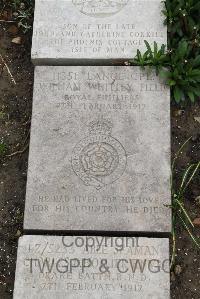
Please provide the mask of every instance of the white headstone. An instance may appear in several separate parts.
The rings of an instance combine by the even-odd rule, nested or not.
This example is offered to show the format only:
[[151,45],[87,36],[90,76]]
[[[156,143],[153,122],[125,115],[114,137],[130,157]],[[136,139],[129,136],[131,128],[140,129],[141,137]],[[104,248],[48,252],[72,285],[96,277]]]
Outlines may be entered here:
[[17,264],[15,280],[14,299],[89,299],[150,299],[169,299],[169,243],[168,239],[142,238],[126,237],[128,238],[114,237],[78,236],[74,237],[48,236],[33,236],[31,235],[20,238],[18,250]]
[[159,45],[167,43],[167,28],[163,25],[164,17],[162,13],[163,4],[161,0],[35,0],[35,6],[34,25],[32,47],[32,59],[34,64],[53,64],[57,65],[70,64],[86,64],[115,64],[128,59],[132,59],[136,54],[137,49],[144,51],[146,48],[144,42],[145,39],[152,45],[155,40]]
[[27,230],[72,230],[154,232],[170,232],[171,228],[170,202],[170,98],[169,89],[153,74],[148,74],[142,71],[137,67],[80,67],[36,67],[35,78],[29,164],[24,227]]

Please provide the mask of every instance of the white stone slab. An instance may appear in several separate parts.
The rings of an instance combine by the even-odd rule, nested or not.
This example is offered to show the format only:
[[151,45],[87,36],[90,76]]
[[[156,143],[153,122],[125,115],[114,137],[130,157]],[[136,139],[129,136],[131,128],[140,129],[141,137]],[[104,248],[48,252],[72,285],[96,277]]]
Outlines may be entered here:
[[91,67],[36,67],[33,106],[29,164],[24,228],[28,230],[72,230],[154,232],[171,232],[171,220],[170,209],[164,205],[170,205],[170,98],[169,89],[154,75],[148,75],[137,67],[115,67],[111,66],[103,67]]
[[34,24],[32,50],[32,59],[34,64],[53,64],[57,65],[72,64],[103,64],[118,63],[117,61],[131,59],[135,56],[137,49],[146,50],[143,40],[147,40],[151,45],[155,40],[159,45],[167,43],[167,30],[163,23],[164,17],[161,11],[163,8],[163,4],[161,0],[35,0],[35,7]]
[[83,299],[87,298],[96,299],[161,299],[170,299],[169,270],[169,244],[168,239],[129,238],[89,237],[33,236],[31,235],[20,238],[18,252],[14,294],[13,299]]

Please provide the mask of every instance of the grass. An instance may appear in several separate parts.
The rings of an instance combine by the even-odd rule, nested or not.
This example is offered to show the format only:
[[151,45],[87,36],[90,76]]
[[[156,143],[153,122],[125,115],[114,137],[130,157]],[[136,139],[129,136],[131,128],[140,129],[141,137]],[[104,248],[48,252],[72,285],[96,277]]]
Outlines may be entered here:
[[200,250],[200,241],[193,233],[194,224],[193,223],[185,206],[184,201],[185,193],[187,189],[192,181],[198,174],[200,170],[200,160],[199,162],[188,165],[182,175],[180,183],[176,188],[175,184],[175,180],[174,176],[176,163],[182,151],[185,146],[189,141],[191,137],[180,147],[173,160],[172,165],[171,183],[172,199],[172,241],[173,243],[172,250],[171,267],[173,267],[175,262],[176,247],[177,229],[177,224],[179,223],[185,229],[192,241],[195,246]]

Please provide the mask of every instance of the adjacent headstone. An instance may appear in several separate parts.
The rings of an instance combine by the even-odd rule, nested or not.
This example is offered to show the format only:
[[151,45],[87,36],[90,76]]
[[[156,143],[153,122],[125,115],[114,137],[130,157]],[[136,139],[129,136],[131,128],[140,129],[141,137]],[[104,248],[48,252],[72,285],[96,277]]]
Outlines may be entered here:
[[171,232],[170,200],[170,97],[169,90],[158,78],[155,74],[149,74],[136,67],[109,66],[105,67],[44,67],[35,68],[35,78],[31,135],[24,229],[29,230],[61,230],[145,232]]
[[144,42],[145,39],[152,45],[155,40],[160,45],[167,42],[167,28],[163,25],[164,17],[161,11],[164,3],[160,0],[35,0],[35,6],[34,25],[32,47],[32,59],[34,64],[61,64],[59,65],[68,64],[86,64],[103,64],[118,63],[122,60],[132,59],[135,55],[138,48],[143,51],[146,49]]
[[96,299],[130,299],[134,298],[139,299],[169,299],[169,243],[168,239],[157,239],[128,237],[128,238],[85,236],[68,237],[54,236],[34,236],[30,235],[20,238],[19,242],[14,295],[13,299],[61,299],[65,298],[70,299],[83,299],[87,298]]

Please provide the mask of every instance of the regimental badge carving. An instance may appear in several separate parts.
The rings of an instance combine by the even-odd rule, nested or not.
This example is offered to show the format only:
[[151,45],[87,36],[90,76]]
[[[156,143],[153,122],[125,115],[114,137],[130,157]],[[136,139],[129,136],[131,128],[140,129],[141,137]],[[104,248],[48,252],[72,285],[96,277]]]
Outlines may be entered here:
[[97,120],[89,124],[89,135],[80,141],[75,147],[73,151],[71,163],[72,163],[72,167],[76,175],[83,181],[86,186],[93,186],[97,189],[100,189],[106,185],[110,184],[117,180],[121,177],[125,170],[127,161],[125,149],[117,139],[111,136],[112,128],[112,123],[107,120]]
[[79,10],[82,13],[92,17],[100,17],[98,18],[107,17],[113,15],[120,11],[125,6],[126,6],[129,1],[130,0],[72,0],[72,2]]

